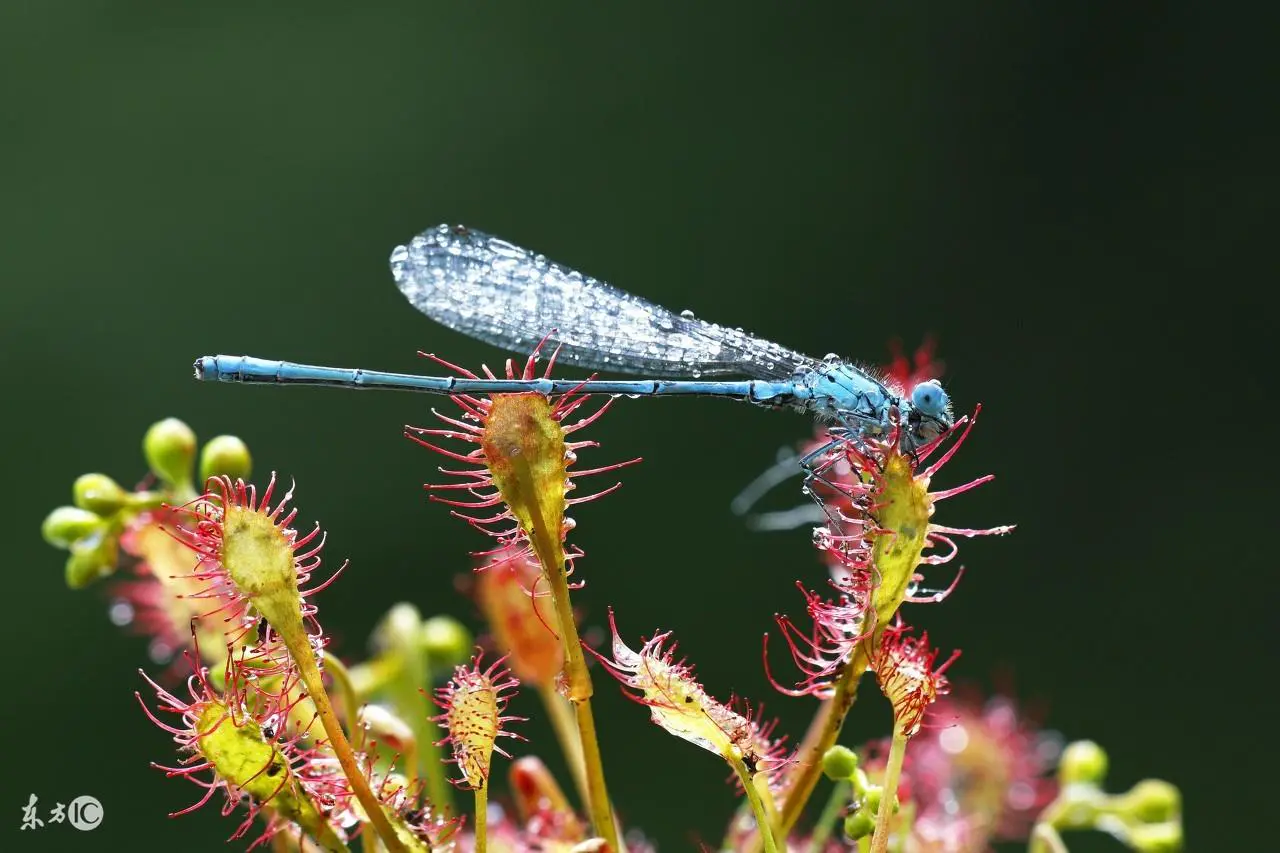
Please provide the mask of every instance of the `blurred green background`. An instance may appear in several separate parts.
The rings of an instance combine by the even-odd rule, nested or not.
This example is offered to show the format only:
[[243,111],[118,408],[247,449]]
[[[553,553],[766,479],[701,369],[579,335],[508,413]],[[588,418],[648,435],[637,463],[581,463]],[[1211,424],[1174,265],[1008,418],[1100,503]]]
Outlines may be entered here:
[[[952,675],[986,684],[1002,672],[1068,737],[1093,737],[1110,749],[1115,789],[1152,774],[1182,786],[1191,850],[1269,850],[1253,825],[1274,782],[1274,750],[1255,699],[1269,686],[1264,508],[1271,403],[1263,396],[1263,344],[1275,326],[1258,293],[1274,283],[1233,269],[1261,239],[1276,147],[1265,131],[1262,23],[1215,8],[1158,4],[901,4],[872,11],[849,4],[583,4],[13,2],[0,4],[0,338],[3,342],[6,575],[3,815],[12,840],[28,793],[47,804],[89,792],[104,801],[106,822],[91,836],[60,826],[16,837],[22,849],[220,849],[234,826],[211,809],[168,821],[199,792],[146,766],[173,753],[133,700],[145,644],[109,625],[102,590],[71,594],[62,585],[62,555],[41,543],[38,524],[82,472],[99,469],[130,485],[143,475],[140,435],[153,420],[178,414],[204,438],[231,431],[248,440],[260,471],[297,479],[297,506],[329,531],[328,561],[353,567],[319,602],[339,652],[358,657],[377,618],[396,600],[473,618],[453,579],[483,539],[421,496],[438,460],[400,437],[403,423],[423,424],[434,401],[419,397],[195,384],[192,359],[216,351],[413,372],[419,347],[471,366],[501,355],[417,316],[393,287],[385,262],[392,246],[443,220],[485,228],[671,307],[751,329],[805,352],[882,360],[888,339],[937,335],[958,409],[985,404],[981,423],[940,484],[994,471],[997,482],[942,507],[938,520],[955,526],[1018,523],[1014,536],[962,543],[966,577],[949,602],[910,611],[941,646],[965,650]],[[628,637],[672,627],[713,693],[769,697],[758,642],[776,609],[801,609],[792,582],[822,577],[805,532],[753,535],[727,509],[731,496],[810,426],[802,418],[710,401],[623,401],[594,429],[593,463],[644,455],[617,495],[577,511],[585,619],[597,625],[613,603]],[[625,817],[674,850],[718,837],[733,800],[720,763],[649,726],[644,712],[599,678],[599,717],[611,787]],[[844,737],[851,744],[887,731],[887,708],[871,691]],[[798,737],[813,704],[774,696],[767,704]],[[530,749],[551,752],[551,736],[534,722]],[[1072,850],[1118,850],[1116,843],[1090,837]]]

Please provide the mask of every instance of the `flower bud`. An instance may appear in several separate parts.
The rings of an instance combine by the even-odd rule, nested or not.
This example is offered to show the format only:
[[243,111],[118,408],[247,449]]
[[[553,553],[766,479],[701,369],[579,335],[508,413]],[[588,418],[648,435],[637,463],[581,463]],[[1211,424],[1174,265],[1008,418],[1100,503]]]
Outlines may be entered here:
[[1061,756],[1058,771],[1059,781],[1064,785],[1076,783],[1100,784],[1105,777],[1108,769],[1108,758],[1104,750],[1094,742],[1085,740],[1071,743],[1066,746]]
[[855,841],[866,837],[872,834],[875,828],[875,821],[871,814],[865,811],[859,810],[847,816],[844,823],[844,831],[847,837]]
[[105,524],[104,519],[89,510],[68,506],[55,508],[42,523],[42,535],[50,545],[60,548],[69,548],[76,542],[101,530]]
[[128,502],[129,494],[108,475],[97,473],[89,473],[79,476],[73,486],[73,501],[77,507],[106,517],[116,512]]
[[113,572],[116,564],[117,550],[117,540],[93,536],[82,540],[71,546],[71,554],[65,565],[65,580],[70,589],[80,589]]
[[419,611],[412,603],[401,602],[392,606],[379,622],[374,632],[374,640],[379,649],[389,652],[405,648],[415,641],[422,624],[422,619]]
[[189,486],[196,445],[196,436],[188,425],[176,418],[169,418],[151,425],[144,437],[143,446],[144,454],[150,468],[162,481],[172,486]]
[[201,483],[214,476],[226,476],[230,478],[248,480],[252,469],[251,458],[248,448],[239,437],[228,435],[222,435],[214,438],[205,444],[201,450],[199,469]]
[[570,830],[568,834],[573,835],[580,833],[581,828],[564,793],[542,760],[534,756],[526,756],[515,760],[509,771],[510,787],[519,819],[526,823],[539,813],[551,813]]
[[1178,822],[1166,822],[1165,823],[1147,824],[1135,827],[1129,832],[1127,840],[1130,847],[1142,853],[1177,853],[1183,849],[1183,830]]
[[1147,779],[1139,782],[1126,794],[1121,798],[1126,811],[1145,823],[1158,823],[1175,819],[1181,812],[1181,794],[1175,786],[1162,780]]
[[858,764],[858,756],[846,747],[838,745],[828,750],[822,757],[822,768],[827,777],[833,781],[842,781],[850,779],[856,771]]
[[468,660],[474,643],[473,639],[467,628],[454,618],[447,616],[434,616],[421,623],[418,635],[420,646],[427,657],[430,667],[436,671],[442,670]]
[[407,723],[385,706],[374,704],[369,704],[360,709],[359,716],[360,724],[365,728],[370,739],[395,751],[402,754],[415,749],[416,740],[413,732]]

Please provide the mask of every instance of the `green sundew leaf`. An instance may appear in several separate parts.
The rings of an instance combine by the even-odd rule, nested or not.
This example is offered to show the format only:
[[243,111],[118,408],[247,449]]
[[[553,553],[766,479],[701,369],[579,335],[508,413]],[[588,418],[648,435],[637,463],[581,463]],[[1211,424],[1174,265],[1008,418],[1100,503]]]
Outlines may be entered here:
[[347,850],[346,846],[323,817],[297,779],[284,752],[275,744],[267,741],[259,724],[252,720],[236,720],[221,702],[208,702],[195,723],[200,736],[196,742],[200,751],[209,761],[220,778],[227,782],[233,791],[242,791],[286,819],[297,824],[315,840],[330,850]]

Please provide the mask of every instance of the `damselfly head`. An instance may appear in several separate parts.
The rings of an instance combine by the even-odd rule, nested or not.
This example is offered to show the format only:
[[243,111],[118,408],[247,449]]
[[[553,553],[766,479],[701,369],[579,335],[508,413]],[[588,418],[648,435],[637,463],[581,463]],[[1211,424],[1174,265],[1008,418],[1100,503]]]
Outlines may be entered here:
[[910,403],[906,405],[905,420],[906,442],[911,448],[918,447],[939,436],[954,424],[949,397],[938,381],[932,379],[916,384],[910,394]]

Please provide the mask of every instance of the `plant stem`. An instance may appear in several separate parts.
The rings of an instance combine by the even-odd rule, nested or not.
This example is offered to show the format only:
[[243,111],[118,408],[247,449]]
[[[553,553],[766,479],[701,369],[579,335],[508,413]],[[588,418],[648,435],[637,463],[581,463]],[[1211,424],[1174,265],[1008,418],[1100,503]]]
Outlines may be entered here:
[[487,847],[487,784],[474,788],[475,804],[474,835],[474,853],[486,853]]
[[575,783],[579,798],[585,807],[589,797],[581,744],[574,714],[566,701],[555,689],[551,682],[537,684],[538,692],[550,719],[558,741]]
[[753,777],[753,782],[764,809],[767,820],[767,826],[771,828],[777,827],[779,820],[779,815],[767,774],[758,771]]
[[358,696],[366,698],[387,688],[393,678],[397,677],[402,668],[403,663],[398,656],[384,653],[370,660],[353,665],[349,670],[352,684]]
[[1057,832],[1051,825],[1044,823],[1038,823],[1034,828],[1031,835],[1028,849],[1029,853],[1067,853],[1067,847]]
[[852,785],[847,781],[840,781],[835,783],[828,799],[814,827],[809,846],[809,853],[822,853],[831,834],[835,822],[839,816],[840,811],[849,803]]
[[730,754],[725,756],[738,776],[752,809],[759,835],[762,840],[765,853],[778,853],[779,849],[767,810],[755,785],[752,777],[741,757],[737,755]]
[[432,689],[430,671],[422,653],[414,644],[404,644],[396,649],[397,654],[403,656],[403,665],[393,678],[388,686],[394,705],[410,726],[418,747],[412,768],[413,778],[422,773],[425,777],[426,796],[436,808],[445,812],[453,812],[453,790],[446,777],[442,752],[435,742],[441,737],[437,724],[431,721],[427,698],[420,684],[420,679],[426,677],[426,691]]
[[530,534],[530,539],[549,586],[565,650],[568,698],[574,709],[583,759],[587,791],[587,807],[595,835],[604,838],[611,851],[624,851],[612,815],[590,699],[593,693],[591,677],[587,668],[571,605],[563,549],[551,536],[559,534],[559,525],[539,524]]
[[894,813],[894,804],[897,798],[897,791],[907,745],[908,738],[899,732],[896,726],[892,741],[883,780],[882,795],[876,819],[876,827],[871,846],[871,853],[886,853],[888,846],[890,824]]
[[[343,712],[347,722],[347,731],[353,731],[358,722],[362,704],[359,700],[353,686],[349,670],[335,655],[326,650],[322,654],[325,667],[331,675],[333,682],[338,688],[342,701]],[[405,744],[402,759],[406,778],[411,785],[419,778],[419,742],[417,732],[417,727],[411,726],[415,736]]]
[[799,757],[797,767],[787,782],[782,809],[780,826],[784,833],[789,833],[800,817],[821,775],[821,760],[826,751],[835,745],[849,710],[856,700],[860,681],[869,664],[867,643],[861,643],[835,682],[832,696],[823,702],[815,716],[797,752]]
[[334,752],[353,792],[389,853],[406,853],[404,846],[396,835],[378,800],[374,795],[336,716],[324,687],[319,669],[316,665],[311,646],[302,634],[302,643],[291,642],[288,634],[280,634],[297,666],[302,682],[316,710],[329,741],[329,746]]
[[602,759],[597,739],[592,707],[588,699],[573,704],[582,748],[588,792],[587,802],[594,833],[607,841],[610,850],[626,851],[620,844],[620,839],[614,821],[603,774]]
[[353,730],[358,720],[360,705],[352,685],[349,671],[341,661],[329,651],[325,650],[322,654],[324,666],[331,675],[333,682],[337,688],[342,700],[343,713],[349,730]]

